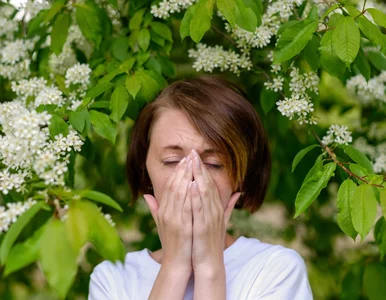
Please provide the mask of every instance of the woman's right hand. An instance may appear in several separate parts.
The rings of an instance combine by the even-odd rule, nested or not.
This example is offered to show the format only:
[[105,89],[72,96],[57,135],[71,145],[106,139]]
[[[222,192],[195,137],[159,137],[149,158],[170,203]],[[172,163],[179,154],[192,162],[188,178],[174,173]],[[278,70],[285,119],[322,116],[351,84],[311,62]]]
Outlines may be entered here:
[[170,176],[163,192],[162,198],[159,204],[155,198],[149,194],[143,195],[146,201],[157,226],[160,239],[162,246],[162,266],[167,267],[176,271],[178,270],[182,272],[191,274],[192,270],[192,241],[193,237],[192,214],[191,202],[188,191],[193,178],[192,171],[192,163],[190,155],[182,159],[176,167]]

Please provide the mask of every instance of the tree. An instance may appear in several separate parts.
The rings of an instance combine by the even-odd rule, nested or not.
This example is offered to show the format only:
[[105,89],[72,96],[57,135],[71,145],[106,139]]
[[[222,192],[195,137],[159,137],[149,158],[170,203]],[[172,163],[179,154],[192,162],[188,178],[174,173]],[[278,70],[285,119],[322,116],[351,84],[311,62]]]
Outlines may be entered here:
[[[363,296],[379,300],[385,288],[382,282],[386,269],[384,257],[386,253],[386,150],[385,146],[386,72],[386,9],[381,4],[371,8],[365,0],[359,7],[352,1],[327,1],[279,0],[270,2],[257,0],[141,1],[90,0],[76,1],[57,0],[51,3],[29,1],[22,10],[0,1],[0,82],[1,90],[0,119],[0,239],[0,262],[3,274],[11,283],[13,274],[20,274],[37,261],[49,284],[61,298],[87,291],[77,284],[88,276],[86,267],[78,268],[78,256],[87,256],[92,265],[102,259],[123,260],[125,250],[109,213],[123,212],[133,220],[140,220],[139,229],[145,233],[154,228],[149,214],[136,207],[126,207],[129,194],[123,180],[125,147],[129,141],[128,133],[141,107],[152,101],[168,82],[194,72],[186,63],[189,56],[192,60],[195,72],[220,72],[241,84],[263,119],[271,140],[274,171],[269,196],[269,200],[281,199],[294,219],[288,234],[301,222],[318,233],[308,235],[303,241],[315,251],[315,266],[332,258],[342,269],[333,274],[343,285],[336,291],[342,298],[355,299]],[[377,249],[374,253],[355,257],[356,263],[338,260],[332,254],[334,237],[343,233],[355,240],[358,234],[363,241],[373,228]],[[331,199],[336,202],[336,215],[326,219],[319,211]],[[132,248],[157,245],[156,234],[149,234]],[[377,217],[377,210],[382,210],[384,216]],[[335,194],[326,190],[335,186]]]

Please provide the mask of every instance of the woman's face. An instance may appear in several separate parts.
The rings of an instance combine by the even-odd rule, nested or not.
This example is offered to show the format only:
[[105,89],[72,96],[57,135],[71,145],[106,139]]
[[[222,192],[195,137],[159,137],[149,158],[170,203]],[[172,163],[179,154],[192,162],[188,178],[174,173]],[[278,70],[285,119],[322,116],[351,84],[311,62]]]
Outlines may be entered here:
[[169,177],[180,160],[184,157],[190,154],[191,150],[195,149],[198,153],[214,181],[217,187],[224,209],[226,208],[229,200],[233,192],[232,187],[233,185],[224,166],[224,162],[220,155],[197,131],[183,112],[175,109],[168,109],[162,111],[158,117],[158,119],[153,126],[150,138],[150,144],[146,162],[146,166],[153,188],[155,198],[160,202],[167,182]]

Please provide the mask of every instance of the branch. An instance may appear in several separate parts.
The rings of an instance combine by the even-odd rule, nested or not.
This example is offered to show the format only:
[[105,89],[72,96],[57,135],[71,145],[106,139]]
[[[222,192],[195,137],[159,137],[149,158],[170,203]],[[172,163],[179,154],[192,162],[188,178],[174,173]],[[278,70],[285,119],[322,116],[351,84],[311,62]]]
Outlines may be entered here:
[[344,163],[340,162],[336,157],[335,153],[333,152],[331,148],[324,144],[317,135],[313,129],[312,131],[313,135],[315,136],[321,146],[329,155],[332,160],[338,165],[347,173],[352,177],[354,177],[363,182],[369,185],[375,186],[376,187],[383,188],[383,186],[381,185],[373,184],[368,182],[361,177],[360,177],[352,172],[344,166]]

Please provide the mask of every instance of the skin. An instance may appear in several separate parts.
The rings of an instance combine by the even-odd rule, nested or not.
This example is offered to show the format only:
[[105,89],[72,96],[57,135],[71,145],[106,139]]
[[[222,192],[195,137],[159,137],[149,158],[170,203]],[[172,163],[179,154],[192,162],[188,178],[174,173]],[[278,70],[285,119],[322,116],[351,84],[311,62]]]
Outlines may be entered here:
[[[161,112],[152,130],[146,164],[147,170],[152,183],[154,195],[143,195],[156,222],[163,248],[150,254],[153,258],[162,265],[160,273],[156,281],[149,299],[155,299],[161,294],[169,298],[174,291],[165,291],[165,287],[171,272],[180,272],[180,278],[189,278],[193,271],[195,276],[195,299],[209,298],[214,299],[225,299],[225,269],[223,261],[223,251],[234,242],[235,238],[226,233],[226,227],[240,193],[234,190],[234,185],[223,165],[223,156],[207,142],[194,127],[184,113],[178,110],[167,109]],[[183,295],[184,289],[182,287],[176,299]],[[181,280],[186,284],[187,280]]]

